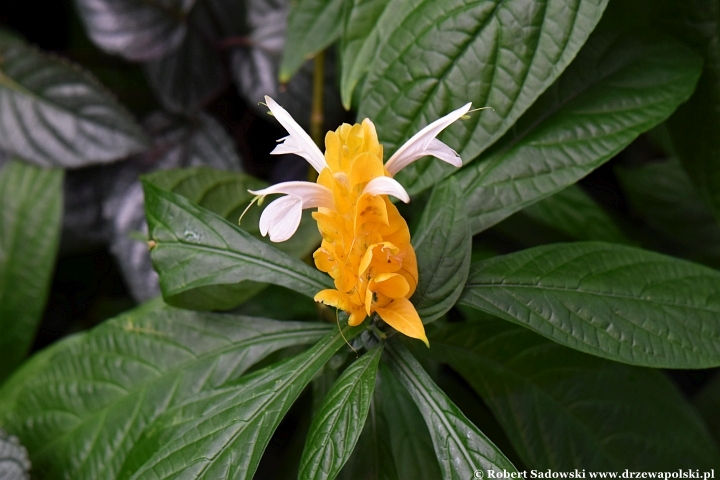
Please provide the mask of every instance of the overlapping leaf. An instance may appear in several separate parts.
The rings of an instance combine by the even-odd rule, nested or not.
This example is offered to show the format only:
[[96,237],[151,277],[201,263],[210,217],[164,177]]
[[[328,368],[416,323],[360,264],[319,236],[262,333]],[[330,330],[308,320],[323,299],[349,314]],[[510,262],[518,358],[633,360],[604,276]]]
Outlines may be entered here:
[[630,367],[569,350],[520,327],[493,318],[486,318],[461,325],[455,324],[431,331],[432,354],[446,361],[466,379],[490,407],[528,468],[569,472],[577,468],[592,471],[625,470],[644,471],[717,468],[720,452],[697,414],[675,388],[660,372]]
[[0,170],[0,203],[2,210],[0,225],[0,333],[0,382],[21,363],[31,346],[46,302],[60,237],[62,209],[62,188],[63,172],[59,170],[45,170],[13,160]]
[[483,433],[478,430],[433,382],[414,357],[400,343],[393,343],[386,348],[390,369],[409,392],[422,414],[428,426],[443,477],[447,479],[473,479],[474,471],[515,472],[515,468],[512,464]]
[[238,379],[248,368],[271,352],[288,346],[306,344],[316,341],[327,333],[328,326],[178,310],[153,302],[107,322],[90,332],[64,340],[33,358],[0,390],[0,426],[23,439],[31,454],[34,469],[41,477],[78,480],[108,478],[118,478],[130,452],[153,431],[154,422],[164,412],[204,397],[204,393]]
[[332,386],[313,421],[305,445],[298,476],[302,479],[334,479],[350,456],[362,432],[373,395],[377,370],[382,351],[382,345],[379,345],[349,366]]
[[[145,180],[165,190],[180,194],[200,206],[218,214],[232,223],[236,223],[254,196],[247,190],[258,190],[266,187],[267,183],[242,173],[236,173],[201,167],[196,168],[159,171],[146,176]],[[269,239],[260,235],[259,220],[262,208],[251,208],[244,214],[241,225],[244,230],[287,254],[300,258],[310,255],[319,244],[321,239],[316,223],[312,218],[309,211],[305,211],[297,232],[287,242],[271,243]]]
[[699,189],[702,197],[713,209],[716,216],[720,217],[720,158],[720,140],[715,133],[720,126],[720,45],[720,5],[710,0],[695,0],[686,2],[670,2],[674,21],[681,24],[679,32],[705,54],[705,67],[697,89],[692,98],[678,110],[669,123],[674,145],[684,166]]
[[339,348],[345,345],[345,338],[351,338],[362,329],[346,329],[344,335],[336,329],[324,337],[312,348],[301,354],[237,380],[227,382],[174,406],[155,419],[149,431],[128,455],[128,460],[117,477],[139,479],[177,477],[251,479],[254,474],[263,452],[274,431],[291,405],[313,377]]
[[577,185],[571,185],[563,190],[532,205],[522,210],[522,215],[558,231],[573,240],[594,240],[618,243],[632,243],[618,226],[611,216]]
[[701,61],[693,52],[679,42],[660,38],[644,39],[610,33],[605,33],[593,37],[564,74],[533,106],[518,122],[514,129],[495,145],[483,161],[472,164],[456,175],[466,195],[472,233],[482,231],[515,212],[574,183],[611,158],[640,134],[664,120],[692,93],[700,71]]
[[184,112],[192,114],[207,104],[225,87],[228,82],[227,74],[220,54],[199,34],[188,34],[176,49],[161,58],[147,63],[145,69],[149,84],[164,107],[173,112]]
[[213,213],[195,205],[182,196],[162,190],[146,182],[145,187],[146,212],[148,221],[153,263],[160,276],[161,288],[165,297],[170,297],[194,288],[212,285],[231,285],[246,280],[277,284],[294,290],[312,298],[319,291],[329,287],[330,279],[308,265],[287,255],[255,238],[250,234]]
[[343,26],[342,17],[345,0],[301,0],[292,6],[288,20],[286,44],[280,65],[279,77],[281,83],[286,83],[298,70],[307,58],[329,46],[339,37]]
[[[495,111],[486,111],[450,128],[441,139],[457,150],[466,161],[472,160],[508,130],[520,116],[555,80],[575,56],[599,20],[608,1],[602,0],[572,0],[446,1],[422,0],[414,2],[394,0],[384,10],[374,28],[387,32],[383,34],[368,33],[369,42],[386,37],[373,55],[364,84],[359,107],[359,118],[367,117],[376,122],[381,139],[391,153],[423,126],[471,100],[476,107],[491,106]],[[426,159],[405,168],[398,177],[411,193],[419,192],[453,172],[453,168],[443,163]]]
[[119,54],[131,60],[148,60],[158,58],[179,45],[188,31],[184,20],[186,15],[195,4],[195,0],[76,0],[77,7],[89,36],[102,49],[110,53]]
[[473,265],[460,302],[526,327],[559,343],[584,352],[625,363],[661,368],[700,368],[720,366],[720,272],[693,263],[635,248],[598,242],[579,242],[544,246],[486,260]]
[[182,112],[193,115],[216,98],[228,84],[227,65],[220,49],[225,43],[241,39],[246,32],[245,22],[246,18],[245,3],[232,0],[202,0],[196,2],[192,10],[184,21],[188,26],[187,33],[177,47],[167,51],[163,56],[153,59],[146,63],[145,70],[150,85],[163,106],[172,112]]
[[616,170],[625,192],[633,208],[650,226],[666,235],[679,244],[695,252],[700,252],[716,264],[720,264],[720,221],[713,215],[712,211],[704,202],[694,184],[675,158],[665,162],[648,164],[637,168],[620,168]]
[[390,445],[384,453],[385,456],[393,458],[397,475],[400,479],[411,478],[442,478],[439,466],[428,429],[421,414],[409,393],[385,365],[381,364],[379,371],[379,383],[376,389],[377,410],[387,426]]
[[104,163],[119,159],[144,148],[146,144],[146,138],[132,117],[96,79],[73,64],[45,54],[18,41],[0,42],[0,147],[40,166],[78,167],[96,163]]
[[419,281],[416,290],[411,299],[424,323],[437,319],[453,307],[463,289],[470,267],[472,239],[469,231],[464,199],[455,179],[450,179],[435,188],[424,211],[412,240],[418,260]]

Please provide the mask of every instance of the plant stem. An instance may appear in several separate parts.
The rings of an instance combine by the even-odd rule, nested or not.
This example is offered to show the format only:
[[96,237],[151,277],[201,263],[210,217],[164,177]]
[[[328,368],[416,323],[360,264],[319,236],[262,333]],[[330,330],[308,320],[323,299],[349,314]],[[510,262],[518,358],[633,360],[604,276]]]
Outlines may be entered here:
[[[310,133],[314,142],[322,149],[324,116],[323,109],[324,77],[324,58],[325,54],[323,50],[316,55],[314,61],[312,107],[310,121]],[[309,180],[314,181],[317,177],[317,172],[311,168],[309,175]]]

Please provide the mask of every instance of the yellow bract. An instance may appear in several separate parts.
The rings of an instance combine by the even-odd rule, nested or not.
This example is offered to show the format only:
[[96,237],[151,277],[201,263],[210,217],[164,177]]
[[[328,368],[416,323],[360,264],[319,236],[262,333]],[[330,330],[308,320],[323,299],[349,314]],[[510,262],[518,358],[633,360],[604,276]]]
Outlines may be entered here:
[[327,167],[320,172],[317,183],[329,189],[333,196],[333,208],[320,208],[313,214],[323,238],[321,246],[313,255],[318,269],[327,273],[334,279],[335,289],[324,290],[315,295],[315,300],[346,311],[349,315],[349,325],[357,326],[369,315],[375,312],[388,324],[405,335],[419,339],[428,344],[423,325],[412,303],[408,300],[415,290],[418,280],[417,263],[407,224],[387,196],[362,192],[369,181],[380,176],[391,176],[383,164],[383,151],[372,122],[366,118],[362,123],[353,125],[343,124],[334,132],[328,132],[325,139],[326,148],[325,157]]

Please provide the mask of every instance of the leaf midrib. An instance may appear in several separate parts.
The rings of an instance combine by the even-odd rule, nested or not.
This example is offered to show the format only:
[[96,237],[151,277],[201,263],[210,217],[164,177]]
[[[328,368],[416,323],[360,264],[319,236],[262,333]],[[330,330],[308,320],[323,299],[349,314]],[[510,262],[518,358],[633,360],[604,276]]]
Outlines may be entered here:
[[583,294],[601,297],[620,298],[620,299],[651,303],[669,307],[685,308],[720,315],[720,309],[705,308],[701,306],[678,303],[665,300],[650,300],[639,297],[626,294],[610,293],[568,287],[550,286],[536,284],[508,283],[504,282],[500,284],[490,283],[477,283],[469,282],[465,285],[474,289],[487,288],[491,288],[504,289],[504,287],[523,289],[536,289],[542,291],[559,291],[578,294]]
[[[460,448],[468,466],[474,466],[475,462],[464,443],[460,440],[455,431],[448,422],[444,411],[440,408],[432,394],[425,388],[423,384],[417,376],[413,374],[412,369],[401,355],[392,348],[388,349],[388,351],[398,364],[402,364],[404,376],[413,384],[415,390],[425,401],[425,402],[442,422],[446,432]],[[479,456],[484,458],[494,464],[490,459],[477,452]],[[446,461],[441,463],[449,463],[446,456]]]

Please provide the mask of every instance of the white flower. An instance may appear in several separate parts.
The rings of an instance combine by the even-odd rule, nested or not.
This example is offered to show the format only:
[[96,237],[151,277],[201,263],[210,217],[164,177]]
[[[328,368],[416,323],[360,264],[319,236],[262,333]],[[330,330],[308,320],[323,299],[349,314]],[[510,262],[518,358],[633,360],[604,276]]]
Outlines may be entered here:
[[327,165],[323,154],[311,138],[283,107],[278,104],[269,96],[265,96],[266,103],[273,115],[284,128],[288,131],[289,135],[278,140],[279,144],[271,153],[275,155],[282,154],[296,154],[306,159],[310,164],[319,174]]
[[272,194],[284,193],[285,195],[270,203],[262,213],[259,224],[260,232],[264,236],[269,233],[271,242],[282,242],[288,240],[295,232],[299,225],[303,209],[322,207],[331,208],[333,204],[332,192],[324,186],[309,182],[297,181],[280,183],[261,190],[248,190],[254,195],[261,197]]
[[466,114],[471,109],[471,103],[468,103],[462,107],[439,119],[425,127],[416,134],[395,152],[385,165],[386,168],[391,175],[394,175],[408,165],[422,157],[428,155],[433,156],[458,168],[462,166],[462,162],[458,154],[451,148],[444,143],[436,139],[437,135],[448,126]]
[[[315,183],[298,181],[280,183],[264,189],[249,192],[259,197],[264,197],[271,194],[286,194],[267,205],[261,216],[259,225],[262,236],[269,234],[271,242],[281,242],[288,240],[296,231],[300,222],[303,209],[323,207],[332,208],[334,204],[333,194],[328,188]],[[463,164],[457,153],[448,146],[435,138],[441,131],[468,112],[472,104],[469,103],[425,127],[404,144],[388,161],[384,166],[392,176],[409,164],[426,155],[430,155],[458,167]],[[318,173],[327,167],[325,157],[309,136],[286,111],[271,98],[266,96],[266,103],[273,115],[290,134],[279,140],[279,145],[270,153],[275,154],[293,153],[305,158]],[[401,184],[391,177],[382,176],[374,178],[367,183],[362,192],[374,195],[391,195],[406,203],[410,200],[408,194]]]

